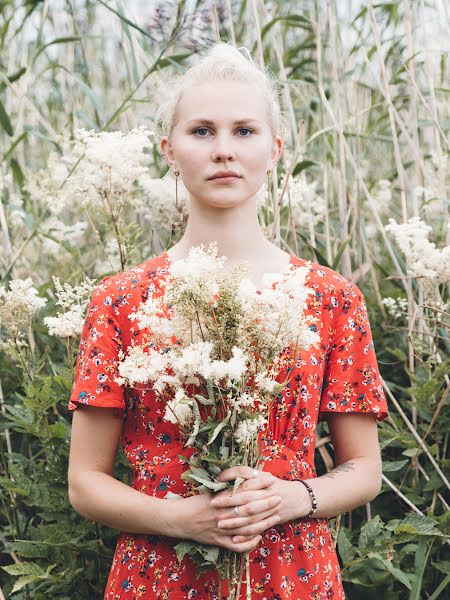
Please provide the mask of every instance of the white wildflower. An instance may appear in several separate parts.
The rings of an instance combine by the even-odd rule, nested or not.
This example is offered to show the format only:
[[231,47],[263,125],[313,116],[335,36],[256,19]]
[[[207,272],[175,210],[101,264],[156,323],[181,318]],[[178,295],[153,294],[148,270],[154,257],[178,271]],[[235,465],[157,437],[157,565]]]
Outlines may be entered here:
[[213,342],[197,342],[182,348],[178,356],[172,357],[171,366],[175,373],[180,377],[187,377],[195,375],[201,375],[205,377],[208,377],[210,371],[211,359],[211,353],[213,349]]
[[226,385],[231,385],[231,380],[239,380],[246,371],[247,369],[247,358],[241,348],[234,346],[232,349],[232,357],[227,361],[217,360],[213,360],[205,370],[204,375],[207,379],[212,379],[215,383],[219,383],[223,378],[227,378],[227,382]]
[[382,179],[378,183],[378,188],[374,195],[374,199],[380,212],[383,213],[387,211],[391,208],[392,204],[392,194],[391,181]]
[[263,373],[258,373],[255,377],[255,381],[261,391],[268,392],[270,395],[274,391],[279,384],[276,380],[270,377],[266,374],[262,372]]
[[115,378],[116,383],[132,385],[140,383],[146,383],[158,379],[165,374],[167,366],[171,363],[169,353],[162,352],[152,349],[147,352],[139,345],[128,348],[127,356],[120,362],[118,367],[119,377]]
[[152,145],[153,132],[143,127],[132,129],[128,134],[124,134],[120,131],[108,132],[97,132],[80,129],[76,130],[73,151],[74,156],[81,158],[80,162],[70,180],[74,188],[81,198],[83,207],[92,202],[99,205],[113,218],[117,218],[125,205],[137,179],[148,171],[149,154],[144,151]]
[[31,317],[48,302],[47,300],[38,296],[38,291],[33,285],[33,280],[29,277],[25,279],[14,279],[9,282],[9,290],[4,286],[0,284],[0,322],[7,334],[12,337],[16,337],[22,327],[28,325]]
[[264,287],[259,290],[249,280],[243,280],[238,287],[237,294],[241,308],[241,320],[239,326],[239,346],[243,345],[251,337],[258,341],[258,345],[268,348],[273,354],[278,354],[281,350],[292,342],[297,342],[300,347],[307,347],[317,342],[318,334],[312,330],[304,316],[305,302],[312,290],[304,284],[308,272],[307,268],[292,266],[280,274],[266,274],[263,278],[263,283],[268,283],[272,287]]
[[144,173],[138,179],[138,184],[143,189],[142,215],[144,220],[148,222],[153,229],[166,228],[183,221],[187,218],[189,209],[189,195],[184,185],[179,180],[177,193],[178,199],[178,207],[176,204],[175,183],[174,178],[152,178],[148,173]]
[[80,335],[85,321],[85,315],[92,293],[95,288],[95,280],[88,278],[79,285],[73,286],[68,283],[61,285],[59,277],[53,276],[53,280],[55,287],[57,300],[55,304],[64,310],[55,317],[44,317],[44,324],[48,327],[50,335],[54,335],[60,337],[75,337]]
[[44,317],[44,324],[49,328],[49,335],[52,335],[60,337],[75,337],[81,335],[85,319],[84,310],[80,305],[56,317]]
[[234,439],[239,445],[243,446],[247,444],[255,437],[257,433],[267,422],[267,418],[262,415],[258,415],[254,417],[256,418],[247,419],[239,423],[234,435]]
[[408,302],[406,298],[399,298],[387,297],[383,299],[383,303],[385,306],[390,316],[395,319],[400,319],[404,317],[407,312],[408,308]]
[[[296,224],[303,226],[307,223],[315,225],[324,219],[326,208],[326,201],[315,191],[319,182],[315,181],[310,183],[306,181],[306,175],[303,170],[299,175],[295,177],[289,176],[287,188],[283,196],[282,205],[291,207],[293,219]],[[283,174],[280,181],[280,186],[278,190],[278,194],[280,197],[284,187],[285,177]]]
[[435,243],[429,241],[429,236],[433,229],[417,217],[412,217],[407,223],[401,224],[397,224],[394,219],[390,219],[390,223],[386,227],[386,231],[390,232],[394,237],[397,245],[408,260],[408,270],[409,274],[415,277],[425,279],[423,283],[429,287],[435,286],[440,283],[446,283],[450,281],[450,245],[440,249],[436,248]]
[[244,392],[239,396],[235,398],[230,398],[232,404],[236,410],[237,413],[241,413],[244,409],[251,409],[256,406],[256,402],[260,400],[259,396],[256,394],[251,394]]
[[226,257],[217,257],[217,242],[212,242],[207,250],[204,252],[204,245],[192,247],[187,258],[174,261],[171,265],[171,272],[173,276],[181,280],[185,279],[187,282],[200,279],[205,281],[209,278],[214,278],[223,267]]

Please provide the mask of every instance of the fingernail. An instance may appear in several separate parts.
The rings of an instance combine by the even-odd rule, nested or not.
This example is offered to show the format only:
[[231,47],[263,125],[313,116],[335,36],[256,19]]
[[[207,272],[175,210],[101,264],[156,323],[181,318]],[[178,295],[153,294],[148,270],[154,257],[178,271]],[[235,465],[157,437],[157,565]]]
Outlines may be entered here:
[[223,522],[218,522],[217,526],[220,528],[223,528]]

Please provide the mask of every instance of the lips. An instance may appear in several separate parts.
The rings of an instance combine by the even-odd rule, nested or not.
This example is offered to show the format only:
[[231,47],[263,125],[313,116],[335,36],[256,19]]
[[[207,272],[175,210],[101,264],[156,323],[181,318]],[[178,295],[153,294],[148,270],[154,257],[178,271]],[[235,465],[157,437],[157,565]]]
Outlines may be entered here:
[[211,177],[208,179],[213,179],[231,177],[240,177],[239,174],[233,171],[221,171],[215,174]]

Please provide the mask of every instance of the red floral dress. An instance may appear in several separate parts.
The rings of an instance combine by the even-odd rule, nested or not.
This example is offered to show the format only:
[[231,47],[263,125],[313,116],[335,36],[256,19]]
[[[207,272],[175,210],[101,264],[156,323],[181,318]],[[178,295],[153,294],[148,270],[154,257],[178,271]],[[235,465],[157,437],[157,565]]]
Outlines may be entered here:
[[[283,479],[316,478],[314,459],[317,422],[329,412],[367,412],[380,421],[388,416],[387,406],[380,379],[364,299],[358,288],[334,271],[291,255],[290,270],[304,265],[310,270],[306,282],[315,291],[310,297],[307,313],[316,316],[321,341],[313,350],[300,352],[293,364],[290,382],[275,399],[269,421],[268,433],[260,442],[265,461],[264,469]],[[151,388],[143,391],[120,387],[115,381],[119,350],[140,342],[140,334],[136,322],[126,318],[150,295],[164,294],[164,284],[170,273],[171,258],[164,252],[127,271],[104,278],[93,293],[81,337],[74,384],[68,405],[71,411],[83,404],[117,408],[116,413],[123,417],[121,444],[133,470],[133,488],[154,497],[164,498],[168,491],[187,497],[197,492],[180,477],[187,466],[179,461],[178,454],[188,455],[191,448],[184,448],[176,425],[164,420],[164,405]],[[305,600],[344,599],[339,564],[327,520],[323,518],[301,518],[266,529],[260,543],[250,554],[251,597],[263,600]],[[227,584],[222,581],[222,598],[219,599],[219,580],[217,571],[211,570],[195,579],[195,565],[187,555],[179,565],[173,548],[180,540],[164,536],[120,532],[103,600],[171,599],[227,600]],[[240,597],[246,598],[245,575]],[[281,382],[287,373],[280,373]]]

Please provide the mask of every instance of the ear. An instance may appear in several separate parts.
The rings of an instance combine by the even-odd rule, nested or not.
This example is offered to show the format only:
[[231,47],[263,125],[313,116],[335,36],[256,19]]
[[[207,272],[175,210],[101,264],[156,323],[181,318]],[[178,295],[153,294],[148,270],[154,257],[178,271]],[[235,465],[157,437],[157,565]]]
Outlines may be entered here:
[[283,147],[283,140],[280,135],[276,135],[273,141],[271,155],[271,159],[272,163],[270,166],[271,170],[274,167],[278,160],[281,155]]
[[171,168],[174,162],[174,156],[172,146],[167,136],[163,136],[160,141],[160,148],[163,155],[165,161],[168,165]]

